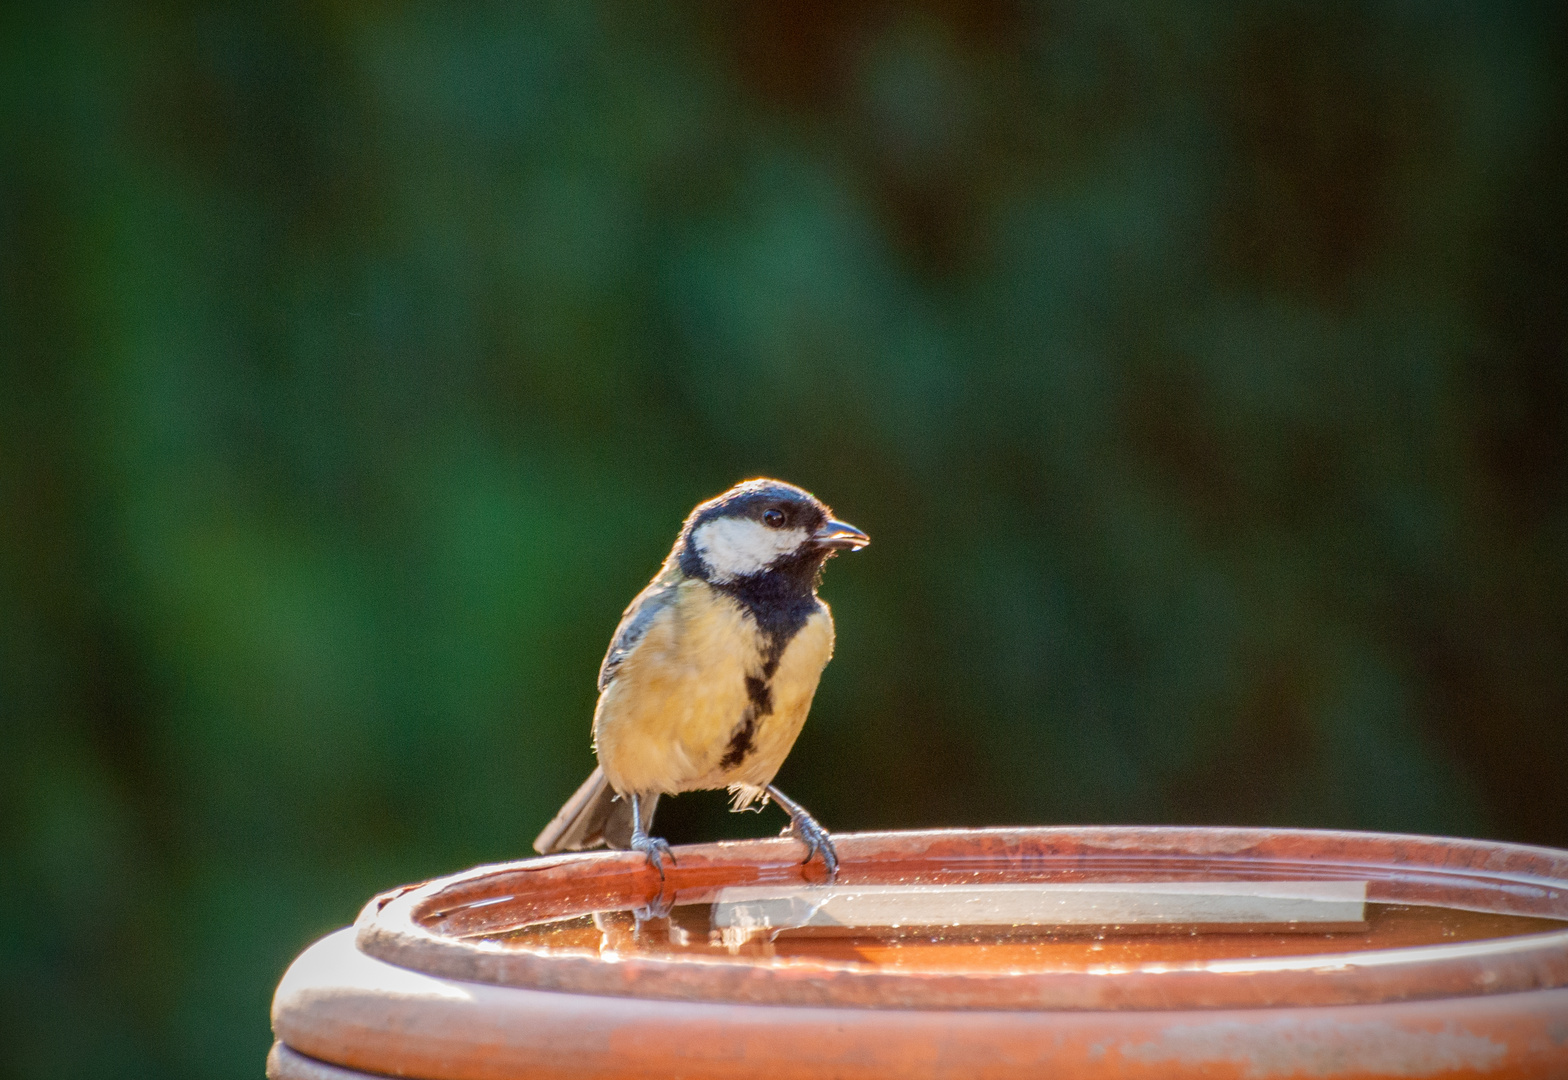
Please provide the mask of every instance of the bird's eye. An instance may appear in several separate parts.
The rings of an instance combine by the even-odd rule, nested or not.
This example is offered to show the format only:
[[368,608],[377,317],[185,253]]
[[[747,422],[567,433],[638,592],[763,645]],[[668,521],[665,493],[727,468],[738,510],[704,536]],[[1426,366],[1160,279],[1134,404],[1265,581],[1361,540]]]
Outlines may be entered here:
[[775,509],[768,509],[763,513],[762,518],[763,522],[770,528],[781,528],[785,523],[785,515],[781,510]]

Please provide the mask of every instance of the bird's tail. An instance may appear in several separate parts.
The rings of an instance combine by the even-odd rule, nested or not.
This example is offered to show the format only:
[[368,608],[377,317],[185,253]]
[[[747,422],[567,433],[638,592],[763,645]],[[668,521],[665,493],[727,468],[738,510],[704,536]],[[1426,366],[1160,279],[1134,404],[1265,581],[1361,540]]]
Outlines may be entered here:
[[[612,788],[601,767],[597,767],[533,842],[534,849],[542,854],[582,850],[603,845],[619,849],[628,849],[633,830],[630,798],[622,798]],[[658,799],[658,794],[639,798],[643,830],[650,830]]]

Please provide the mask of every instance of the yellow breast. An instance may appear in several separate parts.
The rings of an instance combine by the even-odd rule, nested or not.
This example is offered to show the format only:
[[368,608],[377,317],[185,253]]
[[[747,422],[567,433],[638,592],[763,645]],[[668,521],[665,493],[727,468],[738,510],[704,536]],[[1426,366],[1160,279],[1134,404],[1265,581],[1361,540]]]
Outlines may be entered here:
[[755,717],[746,754],[738,762],[725,761],[737,729],[756,708],[756,693],[748,694],[747,679],[762,678],[764,637],[735,600],[701,581],[683,582],[677,599],[662,612],[601,695],[594,722],[596,752],[610,782],[619,791],[644,795],[740,785],[758,790],[772,779],[804,724],[821,672],[833,650],[833,626],[827,607],[822,604],[788,643],[767,685],[771,710]]

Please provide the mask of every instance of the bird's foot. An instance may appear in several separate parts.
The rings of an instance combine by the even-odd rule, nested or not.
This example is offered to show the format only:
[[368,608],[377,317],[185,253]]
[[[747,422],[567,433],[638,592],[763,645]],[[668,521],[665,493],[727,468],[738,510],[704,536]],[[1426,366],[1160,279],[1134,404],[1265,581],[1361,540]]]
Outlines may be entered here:
[[672,866],[678,865],[668,842],[662,838],[650,836],[638,829],[633,834],[629,843],[629,848],[644,854],[648,861],[657,871],[661,880],[665,877],[663,859],[667,857]]
[[827,881],[830,885],[835,880],[839,864],[835,848],[827,831],[800,805],[783,793],[777,786],[770,784],[766,787],[767,794],[790,815],[791,823],[780,835],[792,835],[807,845],[807,854],[801,865],[809,863],[812,857],[820,852],[827,871]]
[[820,853],[827,871],[827,880],[829,884],[835,880],[839,863],[835,848],[827,830],[802,809],[798,814],[791,815],[791,823],[780,835],[792,835],[807,846],[806,856],[802,861],[802,865],[808,864],[814,856]]
[[661,885],[660,892],[646,904],[633,909],[633,915],[640,933],[644,923],[660,920],[667,919],[670,915],[674,905],[674,895],[665,893]]

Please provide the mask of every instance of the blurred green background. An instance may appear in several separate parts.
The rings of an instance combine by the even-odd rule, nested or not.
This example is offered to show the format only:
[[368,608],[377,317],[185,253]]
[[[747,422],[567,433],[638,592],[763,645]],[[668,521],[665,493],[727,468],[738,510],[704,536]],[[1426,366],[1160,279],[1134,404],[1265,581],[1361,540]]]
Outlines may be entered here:
[[[840,646],[781,783],[833,829],[1004,823],[1244,823],[1426,831],[1568,845],[1568,12],[1560,3],[911,3],[205,4],[104,2],[8,7],[0,22],[0,812],[0,1073],[21,1077],[259,1077],[272,987],[292,956],[382,887],[517,855],[587,771],[596,667],[622,607],[653,572],[690,506],[746,476],[773,474],[812,488],[875,544],[828,567]],[[667,801],[660,826],[675,841],[776,832],[782,814],[728,816],[720,793]]]

